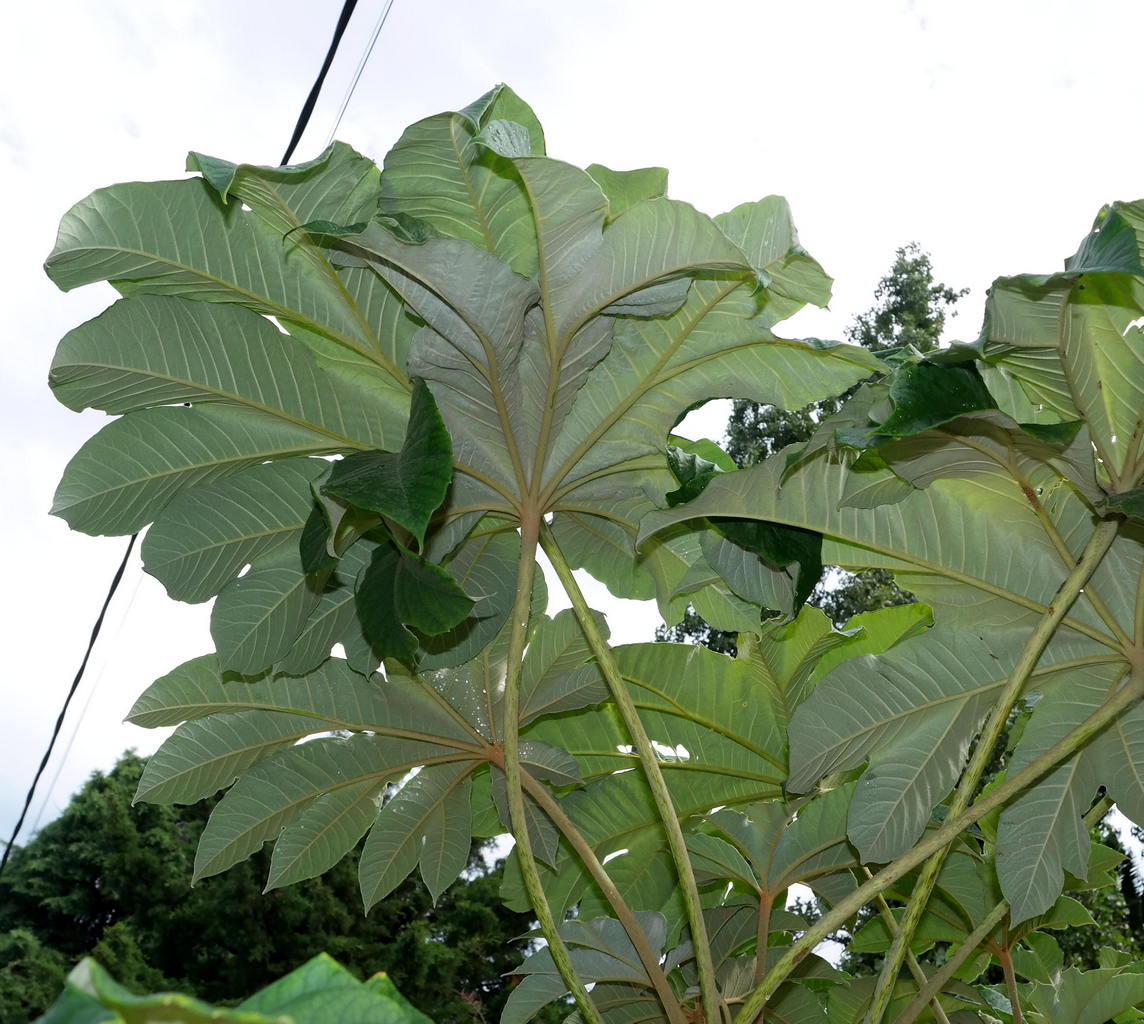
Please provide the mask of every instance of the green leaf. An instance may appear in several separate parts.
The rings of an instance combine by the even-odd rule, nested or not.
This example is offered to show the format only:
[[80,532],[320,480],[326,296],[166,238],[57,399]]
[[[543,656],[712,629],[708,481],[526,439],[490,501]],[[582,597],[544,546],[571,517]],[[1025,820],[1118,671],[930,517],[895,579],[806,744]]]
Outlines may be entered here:
[[[615,654],[650,738],[663,744],[661,766],[680,818],[723,804],[737,804],[777,797],[785,770],[782,728],[769,686],[748,664],[689,645],[647,644],[617,648]],[[654,802],[641,773],[622,770],[639,764],[613,705],[537,719],[522,733],[527,740],[538,739],[574,755],[587,785],[564,796],[560,804],[601,859],[627,849],[626,855],[608,860],[607,870],[634,910],[660,911],[668,917],[673,935],[683,924],[683,911]],[[554,869],[542,871],[551,902],[559,909],[581,900],[581,914],[607,913],[606,903],[571,850],[563,846]],[[524,896],[512,881],[512,858],[505,886],[517,907]]]
[[154,803],[193,803],[229,786],[251,766],[317,731],[321,727],[312,717],[289,714],[268,714],[261,710],[250,710],[184,723],[172,734],[147,761],[134,799]]
[[1099,457],[1119,486],[1135,486],[1139,481],[1138,461],[1144,449],[1144,440],[1139,431],[1139,411],[1144,400],[1144,336],[1137,322],[1144,313],[1144,283],[1127,275],[1097,274],[1085,276],[1074,285],[1061,320],[1060,357],[1076,405],[1087,423]]
[[349,456],[334,464],[329,479],[322,487],[323,493],[343,499],[358,507],[382,514],[410,532],[421,547],[432,514],[444,499],[452,474],[452,446],[449,435],[424,382],[416,381],[414,387],[405,439],[400,453],[366,452]]
[[343,142],[334,142],[314,160],[289,166],[263,166],[234,163],[195,152],[188,153],[186,170],[200,172],[226,203],[230,195],[263,209],[279,205],[303,221],[319,218],[342,222],[352,221],[372,213],[378,201],[379,174],[372,160],[363,157]]
[[1101,969],[1081,972],[1074,966],[1058,974],[1050,983],[1035,982],[1030,986],[1028,1000],[1032,1007],[1042,1014],[1046,1024],[1103,1024],[1123,1011],[1144,1002],[1144,974],[1130,969]]
[[[602,995],[608,1003],[627,1002],[651,985],[633,944],[619,922],[606,916],[586,921],[576,920],[566,922],[557,929],[568,947],[572,963],[578,975],[587,983],[594,983],[593,1002]],[[563,995],[567,989],[547,948],[541,948],[532,953],[517,970],[524,978],[513,989],[502,1013],[502,1024],[523,1024],[534,1016],[539,1009]],[[666,935],[665,922],[659,914],[641,913],[635,915],[648,943],[655,953],[663,949]]]
[[757,202],[743,204],[715,219],[726,235],[747,254],[752,264],[762,275],[769,292],[798,304],[784,314],[788,315],[805,302],[824,308],[831,297],[832,281],[821,267],[800,245],[788,204],[782,197],[771,196]]
[[421,637],[417,663],[420,670],[428,671],[462,664],[483,650],[504,626],[513,602],[520,549],[519,536],[516,531],[501,524],[490,524],[487,532],[475,531],[453,553],[445,563],[449,575],[474,602],[470,611],[456,626],[433,635]]
[[141,295],[115,303],[102,314],[65,335],[56,352],[49,379],[57,398],[71,409],[91,407],[118,414],[180,402],[218,404],[255,412],[327,435],[329,443],[339,448],[383,447],[395,444],[404,432],[408,398],[404,387],[378,373],[370,378],[372,401],[366,405],[342,376],[327,369],[305,341],[278,331],[266,318],[241,307],[194,302],[182,297]]
[[151,1020],[173,1021],[177,1024],[273,1024],[272,1018],[261,1014],[216,1008],[189,996],[172,993],[138,996],[117,982],[92,958],[84,958],[69,974],[64,994],[40,1020],[48,1024],[134,1024]]
[[973,364],[942,365],[924,361],[904,366],[894,377],[890,392],[894,407],[892,414],[878,426],[879,433],[894,436],[906,436],[920,433],[966,414],[997,407]]
[[1144,519],[1144,487],[1139,487],[1132,490],[1108,496],[1107,501],[1107,507],[1139,520]]
[[[607,685],[595,664],[585,664],[593,657],[573,611],[565,608],[550,619],[545,617],[540,620],[526,650],[521,672],[520,721],[525,724],[543,715],[555,714],[603,702],[608,696]],[[606,620],[602,614],[594,613],[601,635],[606,639],[609,634]]]
[[279,547],[297,543],[313,504],[309,486],[327,470],[329,464],[315,458],[259,464],[211,484],[192,488],[176,497],[162,512],[143,540],[142,555],[146,571],[161,581],[172,598],[196,603],[214,596],[247,565],[260,560]]
[[381,793],[376,782],[370,780],[319,796],[290,824],[283,830],[275,845],[265,891],[320,875],[340,861],[376,822],[381,804]]
[[924,604],[914,603],[860,613],[849,619],[844,628],[845,642],[821,653],[814,665],[814,674],[817,679],[822,677],[842,662],[861,655],[881,653],[898,644],[925,633],[934,623],[932,610]]
[[496,254],[519,274],[528,276],[536,271],[535,235],[526,201],[512,175],[510,162],[479,143],[477,137],[490,120],[508,120],[527,127],[533,155],[544,154],[543,134],[531,110],[506,86],[498,86],[462,112],[436,115],[410,126],[386,156],[382,180],[382,210],[417,218],[442,235],[462,239]]
[[[1123,740],[1136,735],[1144,714],[1136,707],[1085,750],[1060,765],[1033,788],[1021,794],[1001,812],[997,843],[1005,855],[998,857],[998,874],[1003,891],[1011,906],[1011,921],[1016,924],[1049,910],[1062,891],[1065,870],[1078,877],[1086,876],[1091,845],[1083,819],[1102,783],[1113,793],[1113,780],[1119,783],[1131,808],[1136,812],[1144,808],[1135,743]],[[1104,701],[1123,670],[1116,663],[1090,667],[1086,673],[1073,672],[1054,685],[1046,686],[1006,770],[1017,772],[1069,732]]]
[[359,869],[362,895],[366,911],[390,893],[419,863],[423,879],[435,902],[446,887],[455,880],[467,863],[470,844],[469,765],[444,764],[424,768],[404,785],[383,807],[363,849]]
[[460,587],[445,569],[394,544],[387,544],[376,549],[369,564],[360,574],[357,584],[357,610],[366,642],[376,658],[396,657],[409,662],[417,652],[417,640],[407,627],[411,627],[431,636],[442,633],[458,625],[472,610],[475,602]]
[[319,797],[371,782],[379,791],[389,779],[396,779],[428,759],[450,753],[447,748],[423,741],[355,734],[347,739],[329,737],[316,739],[284,751],[248,770],[215,808],[202,835],[195,858],[195,879],[218,873],[256,852],[267,841],[274,840]]
[[176,495],[196,485],[208,484],[223,476],[269,460],[324,454],[340,450],[345,446],[310,428],[220,405],[201,405],[190,408],[164,407],[138,411],[109,424],[82,446],[69,463],[56,492],[51,512],[64,518],[72,528],[86,533],[119,535],[136,532],[153,520]]
[[[737,468],[732,461],[729,467],[725,464],[720,465],[700,455],[691,441],[682,445],[670,444],[667,449],[668,466],[680,487],[664,496],[670,508],[685,503],[698,495],[717,472],[726,471],[733,471]],[[720,451],[726,462],[730,462],[730,458]],[[711,441],[705,443],[717,448]]]
[[729,880],[751,889],[758,889],[759,882],[747,861],[733,845],[715,836],[698,833],[685,835],[687,847],[697,879],[702,884],[715,880]]
[[1102,271],[1115,273],[1136,274],[1144,273],[1144,262],[1141,258],[1141,202],[1130,203],[1116,202],[1101,209],[1094,220],[1092,228],[1074,255],[1065,261],[1065,270],[1080,272]]
[[216,656],[211,655],[191,660],[150,685],[128,714],[128,721],[147,728],[167,726],[220,713],[258,710],[306,716],[314,720],[312,733],[343,729],[401,736],[418,735],[460,749],[469,748],[480,735],[457,720],[457,716],[441,706],[440,700],[413,678],[397,676],[388,680],[384,688],[352,671],[343,659],[330,659],[301,679],[285,676],[254,681],[228,679],[219,670]]
[[296,551],[285,549],[270,554],[243,576],[233,580],[222,589],[212,609],[211,632],[223,670],[252,675],[268,668],[291,649],[320,600],[321,582],[302,571]]
[[[746,522],[734,519],[715,519],[711,522],[719,532],[736,546],[756,554],[759,560],[777,576],[782,569],[789,582],[787,586],[767,592],[760,592],[754,589],[737,591],[744,597],[770,607],[767,597],[786,598],[777,606],[785,614],[794,614],[809,597],[822,576],[821,536],[813,532],[783,527],[761,522]],[[722,570],[726,564],[714,555],[715,547],[704,545],[710,564],[736,589],[735,582]],[[717,549],[726,552],[726,545]]]
[[1049,935],[1035,932],[1024,938],[1024,946],[1016,946],[1012,951],[1013,966],[1019,974],[1029,980],[1049,984],[1059,975],[1063,968],[1063,954],[1056,940]]
[[241,1002],[237,1008],[243,1011],[265,1013],[277,1013],[297,1000],[316,992],[323,992],[328,995],[335,991],[361,988],[361,984],[351,973],[330,956],[324,953],[317,955],[289,974],[277,980]]
[[216,194],[204,180],[122,184],[97,191],[66,213],[45,270],[65,290],[95,281],[113,280],[124,294],[178,295],[201,302],[242,305],[333,341],[336,346],[364,358],[383,385],[403,386],[398,353],[385,350],[383,338],[375,334],[342,275],[302,239],[282,237],[289,228],[311,219],[247,217],[236,202],[221,208]]
[[613,220],[637,202],[661,197],[666,194],[668,173],[664,168],[650,167],[627,171],[615,171],[599,164],[591,164],[585,169],[608,199],[608,217]]
[[[804,463],[783,482],[785,470],[775,459],[736,473],[718,475],[698,498],[679,509],[650,513],[641,521],[640,536],[644,539],[682,521],[700,517],[723,516],[770,521],[823,533],[823,561],[854,570],[869,567],[891,568],[899,582],[931,606],[940,622],[951,627],[976,628],[984,619],[1009,628],[1030,627],[1046,611],[1065,573],[1058,553],[1018,481],[1007,475],[962,479],[939,479],[894,505],[871,510],[842,506],[849,470],[823,452]],[[1134,538],[1113,548],[1085,593],[1096,592],[1123,615],[1135,600],[1124,588],[1124,580],[1137,578],[1143,550]],[[1083,543],[1091,529],[1091,507],[1056,474],[1051,496],[1058,531]],[[1065,619],[1064,637],[1074,636],[1073,630],[1099,631],[1100,621],[1082,598]],[[1022,551],[1020,563],[994,553]]]
[[[547,865],[556,866],[560,837],[555,825],[531,795],[526,792],[523,797],[524,817],[533,854]],[[491,773],[491,794],[502,830],[513,831],[508,795],[507,782],[503,770],[493,766]],[[535,771],[523,764],[525,751],[522,751],[522,767],[531,774],[535,775]]]
[[[884,864],[916,842],[936,805],[954,785],[964,765],[970,743],[997,692],[1002,688],[1014,656],[1001,637],[937,630],[879,656],[869,655],[843,663],[820,682],[791,720],[791,775],[787,785],[796,792],[805,791],[822,776],[870,764],[859,782],[849,813],[849,835],[865,860]],[[1076,685],[1078,673],[1068,673],[1068,685]]]
[[234,1007],[218,1007],[178,993],[136,995],[118,983],[95,961],[85,957],[69,975],[64,993],[41,1019],[46,1024],[142,1024],[159,1021],[181,1024],[279,1024],[287,1020],[300,1024],[336,1024],[340,1021],[368,1021],[389,1024],[431,1024],[401,996],[391,984],[378,984],[379,975],[363,984],[326,954],[320,954]]
[[369,565],[378,543],[363,539],[353,545],[327,575],[321,593],[289,649],[275,665],[275,670],[293,675],[307,675],[329,658],[334,644],[343,643],[348,649],[365,646],[358,614],[354,587],[359,576]]

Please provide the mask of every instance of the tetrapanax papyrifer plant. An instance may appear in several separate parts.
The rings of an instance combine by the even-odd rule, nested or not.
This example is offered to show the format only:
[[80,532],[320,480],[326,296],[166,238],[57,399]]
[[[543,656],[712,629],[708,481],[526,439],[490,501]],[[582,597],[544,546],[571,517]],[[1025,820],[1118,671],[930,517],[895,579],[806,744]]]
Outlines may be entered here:
[[[54,511],[86,533],[125,534],[147,527],[143,562],[176,599],[213,603],[214,653],[176,668],[141,695],[129,718],[142,726],[179,726],[148,764],[138,797],[185,803],[229,786],[200,841],[197,874],[213,874],[274,841],[269,888],[321,873],[367,835],[359,870],[367,910],[415,869],[437,895],[464,869],[472,837],[511,832],[516,841],[503,895],[536,915],[545,943],[521,965],[505,1024],[571,992],[581,1022],[831,1022],[1140,1020],[1144,973],[1112,952],[1099,972],[1066,971],[1050,930],[1084,923],[1084,910],[1062,890],[1112,884],[1115,861],[1087,833],[1112,802],[1144,822],[1144,340],[1144,205],[1110,206],[1061,274],[998,281],[978,345],[920,352],[784,339],[774,329],[805,303],[825,304],[831,282],[798,243],[785,201],[771,197],[712,218],[666,195],[666,171],[574,167],[546,156],[541,125],[513,91],[500,86],[469,107],[413,124],[378,167],[340,142],[310,164],[274,169],[190,155],[198,177],[101,189],[67,213],[47,271],[62,288],[109,279],[124,297],[62,340],[51,378],[60,401],[119,415],[71,460]],[[719,396],[796,408],[865,382],[804,446],[740,472],[716,444],[672,435],[687,409]],[[587,605],[573,570],[584,569],[621,598],[654,598],[669,624],[692,605],[711,625],[740,634],[736,658],[674,643],[609,647],[605,617]],[[890,569],[923,602],[857,616],[841,631],[804,602],[826,564]],[[851,979],[811,951],[867,904],[877,912],[854,942],[885,957],[880,978]],[[813,925],[785,907],[793,884],[811,886],[824,913]],[[1015,715],[1006,776],[981,785],[993,747]],[[572,608],[549,616],[539,553],[546,554]],[[990,965],[1001,965],[1005,986],[972,985]]]

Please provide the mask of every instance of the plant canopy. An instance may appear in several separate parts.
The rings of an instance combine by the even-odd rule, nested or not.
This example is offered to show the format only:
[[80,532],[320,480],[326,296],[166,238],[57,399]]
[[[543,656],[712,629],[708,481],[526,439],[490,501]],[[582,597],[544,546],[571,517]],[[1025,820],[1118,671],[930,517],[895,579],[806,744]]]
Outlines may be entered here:
[[[1100,971],[1062,971],[1051,930],[1085,923],[1086,912],[1066,892],[1112,883],[1114,864],[1087,833],[1114,800],[1137,823],[1144,819],[1144,202],[1108,206],[1061,273],[998,280],[976,345],[880,351],[775,333],[799,307],[828,301],[831,281],[799,244],[785,200],[772,196],[712,218],[667,195],[665,170],[580,169],[545,155],[544,133],[528,105],[502,85],[468,107],[414,123],[378,166],[340,142],[309,164],[274,169],[190,154],[191,178],[102,188],[66,213],[46,271],[62,289],[109,280],[123,297],[60,342],[50,382],[63,403],[115,415],[69,462],[52,510],[86,534],[146,533],[143,564],[179,601],[210,601],[215,652],[175,668],[140,696],[128,718],[143,727],[177,726],[144,771],[137,798],[185,804],[226,789],[198,844],[196,876],[217,874],[273,841],[268,889],[322,873],[364,838],[359,883],[367,911],[416,869],[435,899],[465,867],[472,837],[513,833],[504,899],[535,914],[545,943],[524,960],[501,1021],[517,1024],[570,993],[582,1024],[653,1022],[1123,1021],[1144,1019],[1144,972],[1112,950]],[[721,396],[792,409],[858,387],[804,444],[742,471],[714,444],[672,434],[689,408]],[[713,627],[739,634],[735,658],[680,644],[609,645],[605,619],[586,602],[573,571],[584,570],[621,598],[654,599],[668,625],[692,606]],[[840,629],[805,602],[826,564],[887,570],[921,602],[862,614]],[[851,979],[812,951],[866,905],[879,912],[860,932],[862,949],[885,953],[879,978]],[[824,912],[814,924],[785,907],[792,884],[810,886]],[[1007,774],[982,786],[987,759],[1013,719]],[[572,607],[551,616],[539,555],[547,556]],[[940,968],[916,959],[937,942],[946,950]],[[1001,967],[1004,986],[983,983],[989,965]]]

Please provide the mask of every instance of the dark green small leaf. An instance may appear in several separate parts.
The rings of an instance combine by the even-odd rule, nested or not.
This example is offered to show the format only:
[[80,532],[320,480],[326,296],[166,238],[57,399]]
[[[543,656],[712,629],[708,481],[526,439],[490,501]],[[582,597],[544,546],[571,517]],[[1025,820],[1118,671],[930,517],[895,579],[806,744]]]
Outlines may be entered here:
[[332,569],[337,562],[337,558],[329,553],[329,542],[331,535],[330,523],[322,507],[316,504],[311,510],[301,532],[299,540],[299,549],[301,564],[306,573],[318,573]]
[[996,408],[996,404],[975,367],[969,364],[942,366],[927,361],[902,367],[894,379],[890,391],[895,411],[877,428],[880,434],[895,436],[912,435],[942,424],[967,413]]
[[707,484],[717,473],[727,471],[728,467],[703,456],[715,454],[709,450],[713,447],[730,465],[731,470],[735,469],[734,463],[711,441],[698,442],[687,442],[683,445],[670,444],[667,449],[668,466],[681,487],[664,495],[670,508],[683,504],[702,493]]
[[475,601],[471,611],[456,627],[423,639],[417,661],[419,671],[452,667],[462,664],[484,649],[500,631],[510,611],[515,595],[515,580],[520,550],[519,536],[514,529],[495,532],[476,532],[460,545],[447,561],[447,572]]
[[406,243],[420,245],[437,235],[429,223],[419,218],[403,213],[398,212],[381,214],[375,220],[399,240]]
[[407,436],[399,453],[369,452],[348,456],[333,466],[328,483],[322,488],[322,493],[344,499],[356,506],[386,516],[410,532],[421,546],[431,516],[444,499],[452,476],[452,447],[451,440],[427,385],[421,380],[414,385]]
[[1109,496],[1106,503],[1109,509],[1122,513],[1127,516],[1138,519],[1144,519],[1144,487],[1139,487],[1129,491]]
[[788,527],[762,521],[719,517],[711,520],[713,526],[730,541],[758,555],[763,562],[773,569],[782,569],[797,563],[798,567],[792,608],[781,611],[793,613],[807,600],[822,576],[823,566],[821,559],[822,538],[820,534],[798,528]]
[[459,624],[471,611],[475,603],[443,568],[393,544],[380,546],[357,583],[357,611],[364,635],[375,655],[380,658],[393,657],[408,661],[416,655],[418,640],[406,626],[431,636],[439,635]]
[[1037,423],[1022,423],[1018,424],[1021,430],[1038,440],[1051,444],[1066,446],[1072,443],[1083,424],[1083,419],[1047,424]]

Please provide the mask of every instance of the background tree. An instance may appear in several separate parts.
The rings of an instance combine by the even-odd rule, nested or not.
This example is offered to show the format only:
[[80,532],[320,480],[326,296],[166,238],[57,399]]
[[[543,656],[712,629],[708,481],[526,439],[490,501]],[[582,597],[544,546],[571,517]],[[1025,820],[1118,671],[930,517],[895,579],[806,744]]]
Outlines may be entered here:
[[[968,291],[934,281],[931,258],[915,241],[897,249],[894,262],[875,290],[875,305],[844,330],[847,340],[876,352],[907,346],[926,352],[938,346],[949,312]],[[726,450],[739,467],[754,465],[790,445],[807,441],[820,420],[838,411],[850,392],[793,411],[740,399],[734,402],[725,437]],[[811,602],[829,615],[839,626],[857,613],[914,601],[914,597],[897,587],[889,570],[872,569],[853,574],[834,568],[812,595]],[[722,653],[734,653],[735,635],[712,627],[690,607],[681,623],[657,629],[656,638],[662,641],[699,643]]]
[[486,871],[481,847],[475,845],[469,871],[433,905],[423,885],[411,877],[366,917],[361,912],[355,855],[342,861],[325,875],[262,895],[270,855],[263,853],[225,873],[189,886],[195,847],[214,800],[184,807],[131,802],[146,759],[128,753],[107,774],[95,773],[62,814],[13,855],[0,882],[0,1020],[10,1024],[31,1020],[55,999],[72,964],[90,953],[121,982],[138,991],[180,990],[213,1002],[238,1001],[325,950],[362,978],[386,970],[404,996],[438,1023],[496,1020],[509,990],[502,975],[519,963],[519,936],[532,928],[531,916],[507,910],[498,897],[501,867]]

